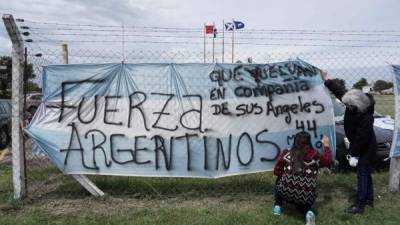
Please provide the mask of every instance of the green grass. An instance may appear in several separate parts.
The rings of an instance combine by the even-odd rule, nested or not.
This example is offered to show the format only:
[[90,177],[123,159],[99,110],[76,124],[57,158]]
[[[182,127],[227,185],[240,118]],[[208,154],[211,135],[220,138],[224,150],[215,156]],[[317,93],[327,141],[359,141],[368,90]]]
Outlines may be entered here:
[[[0,224],[161,224],[165,225],[180,224],[274,224],[304,224],[304,217],[295,208],[289,205],[284,205],[282,215],[278,217],[272,215],[274,179],[271,173],[263,173],[225,178],[213,180],[208,179],[148,178],[97,176],[90,177],[101,189],[107,193],[107,197],[99,198],[90,197],[70,176],[58,176],[56,171],[49,169],[30,171],[42,179],[41,183],[47,184],[36,188],[38,192],[29,193],[35,198],[29,198],[23,201],[12,201],[11,172],[10,167],[0,166]],[[318,186],[319,194],[316,204],[318,224],[400,224],[400,194],[392,194],[387,192],[387,172],[373,174],[375,193],[375,208],[367,208],[365,214],[360,216],[348,215],[342,211],[352,202],[355,191],[356,177],[354,173],[342,174],[321,174]],[[55,178],[50,181],[45,179],[40,174]],[[39,191],[46,192],[38,197]]]
[[375,109],[375,110],[384,116],[389,115],[393,118],[394,118],[395,112],[395,106],[394,99],[394,95],[374,95],[374,98],[376,102]]
[[3,166],[0,165],[0,204],[4,202],[9,202],[12,198],[12,186],[11,179],[12,173],[11,175],[12,170],[7,167]]

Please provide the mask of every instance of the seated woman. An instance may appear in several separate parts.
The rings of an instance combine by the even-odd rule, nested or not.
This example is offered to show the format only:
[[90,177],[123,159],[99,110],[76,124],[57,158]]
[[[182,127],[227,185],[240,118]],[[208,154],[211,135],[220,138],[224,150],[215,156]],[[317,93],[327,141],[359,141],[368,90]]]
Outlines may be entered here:
[[275,195],[275,205],[273,211],[275,215],[280,215],[280,211],[283,201],[295,204],[296,208],[300,210],[309,218],[315,219],[315,215],[312,208],[316,198],[316,184],[319,168],[324,167],[329,167],[333,161],[332,153],[330,147],[329,140],[325,135],[321,140],[324,154],[321,154],[312,147],[310,134],[306,132],[300,132],[296,134],[292,148],[283,151],[279,157],[274,169],[274,173],[277,177]]

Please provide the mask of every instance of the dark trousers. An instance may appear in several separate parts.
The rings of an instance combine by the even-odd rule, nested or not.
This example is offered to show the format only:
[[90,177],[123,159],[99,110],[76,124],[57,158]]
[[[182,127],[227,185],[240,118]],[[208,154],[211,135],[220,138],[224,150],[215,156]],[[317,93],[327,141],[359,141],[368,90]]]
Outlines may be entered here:
[[357,170],[357,195],[355,205],[361,208],[364,208],[367,203],[372,204],[374,199],[373,194],[373,185],[371,173],[371,168],[367,166],[358,165]]
[[[294,204],[297,209],[302,213],[305,215],[309,210],[314,211],[312,208],[312,205],[305,204]],[[283,202],[283,199],[279,192],[278,193],[277,188],[275,188],[275,203],[274,205],[282,206]],[[276,181],[276,185],[279,181],[279,177]]]

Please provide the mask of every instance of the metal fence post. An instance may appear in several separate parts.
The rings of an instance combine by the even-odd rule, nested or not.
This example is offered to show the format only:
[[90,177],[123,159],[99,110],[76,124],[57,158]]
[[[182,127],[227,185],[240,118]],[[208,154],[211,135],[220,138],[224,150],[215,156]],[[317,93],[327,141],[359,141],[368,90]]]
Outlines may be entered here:
[[23,40],[14,19],[12,15],[8,14],[4,14],[2,18],[7,31],[12,43],[12,153],[13,177],[14,199],[20,199],[26,196],[25,173],[23,146],[22,130],[21,126],[23,117],[22,104],[23,89],[24,57],[24,45]]
[[68,55],[68,45],[66,44],[62,44],[62,48],[63,62],[64,64],[68,64],[69,63],[68,58],[69,58]]
[[400,175],[400,157],[392,157],[390,163],[389,182],[389,191],[391,192],[395,192],[399,191]]

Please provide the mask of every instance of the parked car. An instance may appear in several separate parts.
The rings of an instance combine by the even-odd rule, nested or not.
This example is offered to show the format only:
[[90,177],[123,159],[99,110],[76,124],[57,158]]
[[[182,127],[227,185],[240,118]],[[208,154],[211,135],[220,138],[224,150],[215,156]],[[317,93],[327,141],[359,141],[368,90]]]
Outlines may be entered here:
[[26,109],[29,114],[31,114],[27,117],[32,118],[34,114],[39,106],[42,100],[42,96],[43,97],[41,93],[29,93],[31,94],[27,94],[26,99]]
[[[377,152],[376,157],[373,163],[374,170],[380,170],[388,167],[390,162],[389,157],[393,134],[394,128],[394,120],[388,116],[384,116],[376,112],[374,114],[374,129],[377,141]],[[345,135],[344,126],[344,121],[345,105],[335,98],[333,101],[335,119],[336,127],[336,163],[337,161],[336,169],[343,171],[350,170],[351,168],[346,158],[348,151],[346,144],[348,141]]]
[[11,104],[10,100],[6,99],[0,99],[0,150],[2,149],[10,142],[11,138]]

